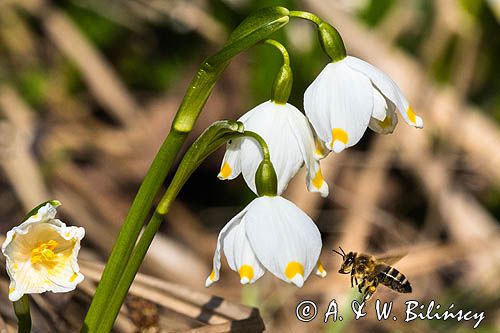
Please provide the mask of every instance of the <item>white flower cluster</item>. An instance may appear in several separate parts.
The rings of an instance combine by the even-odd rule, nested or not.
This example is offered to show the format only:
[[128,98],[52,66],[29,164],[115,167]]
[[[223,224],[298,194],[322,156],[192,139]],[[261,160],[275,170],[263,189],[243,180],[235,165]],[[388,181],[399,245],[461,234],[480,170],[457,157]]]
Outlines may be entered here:
[[[254,283],[267,270],[279,278],[300,287],[315,267],[318,275],[325,277],[326,273],[318,260],[322,244],[319,231],[313,221],[294,204],[280,196],[304,163],[307,169],[306,184],[309,191],[318,192],[325,198],[328,194],[328,186],[321,173],[320,162],[331,151],[337,153],[356,144],[361,138],[368,127],[374,131],[383,134],[393,133],[397,120],[396,110],[407,123],[418,128],[423,128],[423,120],[414,113],[397,85],[382,71],[356,57],[348,56],[339,61],[329,63],[307,89],[304,96],[305,116],[292,104],[267,101],[257,106],[238,119],[244,124],[245,130],[256,132],[266,141],[278,180],[277,197],[258,197],[227,224],[219,234],[212,272],[206,281],[206,287],[218,280],[221,264],[220,257],[223,249],[231,269],[239,273],[241,284]],[[255,174],[263,156],[259,145],[254,139],[245,137],[229,141],[218,177],[222,179],[234,179],[241,173],[247,184],[256,194]]]

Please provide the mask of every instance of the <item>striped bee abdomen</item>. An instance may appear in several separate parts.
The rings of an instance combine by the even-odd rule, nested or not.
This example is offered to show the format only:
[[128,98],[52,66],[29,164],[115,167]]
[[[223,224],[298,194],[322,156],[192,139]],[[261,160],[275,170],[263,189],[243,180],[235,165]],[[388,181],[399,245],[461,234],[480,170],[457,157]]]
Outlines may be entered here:
[[409,293],[413,290],[407,278],[401,273],[396,269],[387,265],[383,265],[383,267],[379,267],[379,272],[377,276],[378,282],[398,292],[403,293]]

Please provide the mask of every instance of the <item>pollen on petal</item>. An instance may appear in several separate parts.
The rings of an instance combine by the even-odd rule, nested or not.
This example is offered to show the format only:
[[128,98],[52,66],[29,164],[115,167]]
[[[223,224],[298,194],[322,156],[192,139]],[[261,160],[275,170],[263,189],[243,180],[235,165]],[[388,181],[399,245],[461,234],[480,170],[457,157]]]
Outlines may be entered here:
[[291,280],[297,275],[304,276],[304,269],[303,265],[298,262],[294,261],[287,263],[287,265],[285,271],[285,276],[290,280]]
[[326,277],[327,273],[322,264],[321,261],[318,261],[317,267],[316,274],[317,275],[323,278]]
[[321,168],[320,170],[319,168],[315,175],[314,179],[312,181],[313,186],[317,189],[320,189],[322,185],[324,180],[321,172]]
[[254,271],[251,265],[242,265],[239,270],[240,277],[240,281],[242,284],[246,284],[250,282],[253,279],[254,275]]
[[226,162],[225,161],[221,169],[218,177],[221,179],[226,179],[230,176],[232,172],[232,167],[231,169],[230,165]]

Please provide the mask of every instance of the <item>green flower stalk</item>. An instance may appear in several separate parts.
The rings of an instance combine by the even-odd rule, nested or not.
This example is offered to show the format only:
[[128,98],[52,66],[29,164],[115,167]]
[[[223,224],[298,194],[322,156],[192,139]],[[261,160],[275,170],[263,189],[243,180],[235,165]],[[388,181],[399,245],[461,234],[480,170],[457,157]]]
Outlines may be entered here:
[[113,297],[107,305],[106,312],[106,316],[102,320],[98,328],[98,332],[106,332],[110,331],[136,274],[151,244],[156,233],[159,229],[164,217],[168,212],[171,204],[190,176],[204,160],[209,155],[227,141],[242,136],[248,136],[254,138],[259,143],[270,166],[274,170],[269,159],[269,153],[266,142],[258,135],[252,132],[243,131],[243,127],[241,123],[232,121],[218,121],[209,127],[195,142],[186,153],[177,170],[172,181],[163,197],[157,207],[151,219],[147,225],[137,244],[117,286]]
[[32,324],[31,319],[30,312],[29,295],[24,295],[17,301],[13,302],[13,305],[16,316],[18,319],[18,333],[30,333]]
[[234,31],[225,45],[219,52],[205,60],[192,82],[174,119],[171,130],[161,147],[147,173],[134,200],[111,253],[83,325],[82,332],[98,332],[99,322],[106,316],[107,304],[114,292],[121,276],[126,266],[145,220],[153,204],[153,201],[161,187],[176,157],[188,134],[192,129],[218,78],[233,57],[257,43],[265,39],[271,34],[283,27],[289,21],[288,10],[282,7],[272,7],[258,11],[243,21]]

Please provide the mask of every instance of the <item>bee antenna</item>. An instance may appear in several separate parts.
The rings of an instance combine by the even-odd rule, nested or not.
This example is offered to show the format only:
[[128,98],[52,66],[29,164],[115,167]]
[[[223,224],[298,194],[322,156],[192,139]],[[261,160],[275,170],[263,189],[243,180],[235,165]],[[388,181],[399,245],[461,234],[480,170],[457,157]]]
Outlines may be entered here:
[[346,255],[343,249],[339,246],[339,248],[341,251],[344,257]]
[[337,249],[332,249],[332,251],[338,254],[342,257],[346,256],[345,255],[345,252],[344,254],[342,250],[342,253],[336,250]]

